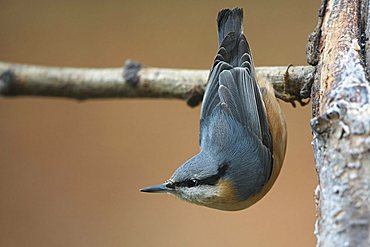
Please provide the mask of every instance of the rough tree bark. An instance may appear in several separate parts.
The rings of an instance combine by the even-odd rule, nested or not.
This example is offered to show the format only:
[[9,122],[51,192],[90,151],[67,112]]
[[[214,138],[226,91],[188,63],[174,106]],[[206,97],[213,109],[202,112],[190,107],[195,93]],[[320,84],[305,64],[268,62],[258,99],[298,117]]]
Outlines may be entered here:
[[364,32],[369,29],[368,23],[368,0],[322,0],[322,7],[319,12],[319,21],[315,31],[310,37],[310,42],[308,48],[308,60],[313,66],[317,64],[312,93],[313,111],[313,118],[311,122],[313,133],[313,143],[319,182],[316,192],[317,212],[317,219],[315,231],[318,246],[370,246],[369,234],[370,212],[370,87],[368,79],[366,64],[370,64],[366,59],[369,55],[368,50],[368,41],[365,46],[365,38],[370,36]]

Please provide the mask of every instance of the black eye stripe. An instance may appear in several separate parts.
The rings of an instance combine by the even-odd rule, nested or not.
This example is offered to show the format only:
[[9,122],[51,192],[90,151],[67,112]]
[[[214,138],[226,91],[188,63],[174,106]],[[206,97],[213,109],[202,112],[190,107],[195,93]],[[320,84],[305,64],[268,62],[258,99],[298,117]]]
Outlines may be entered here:
[[165,187],[166,185],[166,187],[171,189],[175,189],[175,185],[176,187],[175,183],[169,182],[167,183],[166,183]]
[[173,184],[177,187],[194,187],[199,185],[199,180],[195,179],[190,179],[183,181],[180,182],[176,182]]
[[213,175],[203,179],[190,179],[183,181],[174,183],[174,186],[179,187],[194,187],[200,185],[216,185],[219,180],[219,179],[225,175],[229,165],[227,162],[224,162],[218,169],[218,170],[217,174]]

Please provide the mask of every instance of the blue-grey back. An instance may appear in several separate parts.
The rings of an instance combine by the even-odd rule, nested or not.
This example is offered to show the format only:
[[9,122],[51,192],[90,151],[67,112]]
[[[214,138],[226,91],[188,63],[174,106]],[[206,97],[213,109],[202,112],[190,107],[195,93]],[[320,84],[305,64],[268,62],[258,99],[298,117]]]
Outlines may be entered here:
[[198,158],[198,164],[200,164],[200,170],[203,165],[209,167],[213,167],[212,172],[216,171],[220,167],[226,164],[228,165],[224,178],[233,182],[237,193],[241,200],[244,200],[260,191],[269,178],[272,167],[272,157],[269,150],[261,141],[255,133],[245,129],[242,125],[220,109],[216,108],[213,114],[205,121],[202,129],[203,133],[202,136],[204,144]]

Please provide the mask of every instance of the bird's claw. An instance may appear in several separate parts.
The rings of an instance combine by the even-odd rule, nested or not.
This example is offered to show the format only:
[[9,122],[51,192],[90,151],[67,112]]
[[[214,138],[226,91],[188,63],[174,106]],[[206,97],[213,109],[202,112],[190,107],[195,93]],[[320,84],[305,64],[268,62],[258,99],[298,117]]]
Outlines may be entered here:
[[275,96],[280,99],[288,103],[292,103],[290,104],[294,107],[296,107],[296,102],[297,102],[302,106],[304,106],[308,104],[310,100],[309,98],[304,98],[298,97],[294,95],[290,95],[286,93],[284,94],[279,92],[275,90]]
[[289,69],[294,65],[290,64],[289,64],[286,69],[286,70],[284,74],[284,87],[283,92],[279,92],[275,90],[275,96],[280,99],[288,103],[291,103],[293,107],[296,107],[296,102],[297,102],[302,106],[304,106],[308,104],[310,100],[309,99],[307,96],[305,96],[307,93],[307,86],[303,88],[305,89],[304,92],[303,89],[302,89],[298,96],[296,95],[291,94],[288,89],[289,87]]

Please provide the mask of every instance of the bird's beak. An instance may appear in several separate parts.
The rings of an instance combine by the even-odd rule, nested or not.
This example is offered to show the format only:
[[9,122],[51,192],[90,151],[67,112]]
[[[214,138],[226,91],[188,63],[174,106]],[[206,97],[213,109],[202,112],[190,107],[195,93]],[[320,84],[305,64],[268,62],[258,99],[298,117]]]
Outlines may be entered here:
[[141,189],[140,190],[141,192],[156,193],[161,193],[170,192],[174,190],[174,189],[170,187],[168,182],[165,183],[156,185],[155,185]]

